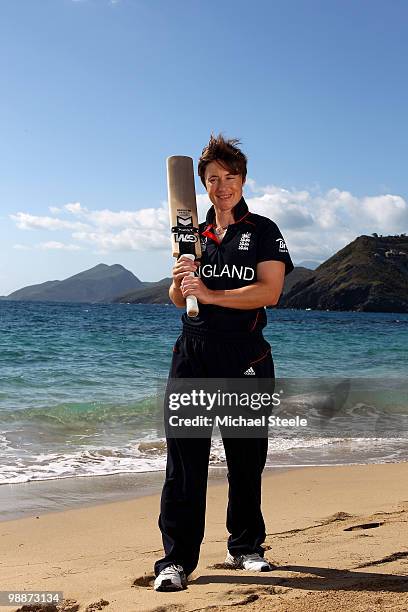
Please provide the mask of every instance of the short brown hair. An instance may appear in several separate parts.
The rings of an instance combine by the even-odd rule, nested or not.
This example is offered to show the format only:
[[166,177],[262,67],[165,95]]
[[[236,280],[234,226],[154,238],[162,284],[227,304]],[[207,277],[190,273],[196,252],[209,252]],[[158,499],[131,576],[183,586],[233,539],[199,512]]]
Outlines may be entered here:
[[243,152],[236,146],[241,142],[236,138],[225,140],[222,134],[214,137],[212,133],[209,142],[203,149],[198,165],[198,173],[203,184],[205,187],[205,170],[209,163],[216,161],[225,168],[231,171],[232,174],[240,174],[244,182],[247,174],[247,158]]

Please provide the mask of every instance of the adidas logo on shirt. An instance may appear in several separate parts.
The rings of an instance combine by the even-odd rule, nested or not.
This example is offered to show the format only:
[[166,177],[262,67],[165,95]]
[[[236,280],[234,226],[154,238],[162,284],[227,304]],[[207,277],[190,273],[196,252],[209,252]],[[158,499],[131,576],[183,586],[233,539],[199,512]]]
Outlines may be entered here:
[[255,375],[255,371],[254,371],[253,367],[251,367],[247,369],[244,373],[244,375]]

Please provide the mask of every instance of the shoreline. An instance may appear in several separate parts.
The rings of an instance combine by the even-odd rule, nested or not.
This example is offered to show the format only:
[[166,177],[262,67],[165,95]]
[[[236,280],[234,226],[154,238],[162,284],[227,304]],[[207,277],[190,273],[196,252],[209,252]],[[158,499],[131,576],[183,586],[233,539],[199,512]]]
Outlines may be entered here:
[[[275,565],[272,572],[259,574],[237,570],[228,570],[223,565],[228,534],[225,525],[227,482],[211,480],[208,488],[206,529],[198,567],[189,578],[188,589],[178,593],[156,593],[152,587],[154,561],[162,555],[161,535],[157,523],[160,501],[159,493],[124,500],[0,522],[0,537],[7,555],[0,564],[0,579],[3,589],[62,591],[66,600],[75,600],[75,606],[69,609],[85,612],[103,609],[107,612],[151,612],[160,610],[228,612],[231,606],[244,605],[247,612],[333,612],[348,612],[352,610],[405,611],[408,607],[408,547],[403,536],[408,522],[408,498],[404,485],[407,480],[408,464],[400,463],[299,468],[281,471],[271,470],[264,472],[262,508],[266,525],[265,557]],[[5,612],[15,612],[17,605],[3,607]],[[94,605],[102,599],[109,603],[101,607]]]
[[[107,504],[147,497],[160,494],[164,482],[165,470],[105,475],[83,476],[51,479],[40,481],[31,481],[24,483],[0,485],[0,523],[8,521],[76,509],[95,507]],[[208,481],[209,485],[226,484],[227,467],[210,467]],[[264,473],[270,472],[277,473],[294,469],[302,469],[303,466],[285,468],[265,468]]]
[[[0,485],[0,523],[7,521],[76,509],[86,508],[124,501],[142,498],[154,495],[160,495],[165,477],[165,470],[130,473],[68,477]],[[315,465],[267,466],[263,472],[263,478],[284,472],[318,468],[327,469],[339,467],[377,465],[398,465],[406,463],[408,472],[408,461],[397,462],[320,464]],[[212,465],[209,469],[208,486],[227,484],[227,465],[217,467]]]

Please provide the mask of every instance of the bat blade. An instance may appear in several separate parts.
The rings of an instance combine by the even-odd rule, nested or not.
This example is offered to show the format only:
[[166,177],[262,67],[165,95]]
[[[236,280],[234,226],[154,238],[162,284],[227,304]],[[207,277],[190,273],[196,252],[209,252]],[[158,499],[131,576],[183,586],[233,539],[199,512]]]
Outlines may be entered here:
[[[199,259],[201,255],[201,247],[198,229],[198,221],[193,162],[192,158],[187,156],[169,156],[167,160],[167,178],[170,222],[172,241],[172,255],[177,258],[184,254],[192,259]],[[193,296],[189,296],[186,301],[188,316],[198,316],[198,306],[197,299]]]
[[172,253],[174,257],[178,257],[182,254],[192,254],[199,258],[201,257],[201,249],[198,231],[198,220],[194,176],[193,161],[191,157],[183,156],[172,156],[167,159],[167,174],[170,223],[172,231]]

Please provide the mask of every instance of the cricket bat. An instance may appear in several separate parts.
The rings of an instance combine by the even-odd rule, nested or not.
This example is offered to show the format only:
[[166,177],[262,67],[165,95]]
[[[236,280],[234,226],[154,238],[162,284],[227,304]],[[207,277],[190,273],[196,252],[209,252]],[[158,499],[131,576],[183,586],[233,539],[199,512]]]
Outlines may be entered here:
[[[194,178],[193,160],[189,156],[169,156],[167,160],[167,178],[170,222],[172,242],[172,256],[179,258],[182,254],[193,260],[201,258],[201,247],[199,235],[197,208]],[[186,310],[189,317],[196,317],[199,311],[197,298],[189,295],[186,299]],[[195,276],[192,271],[191,276]]]

